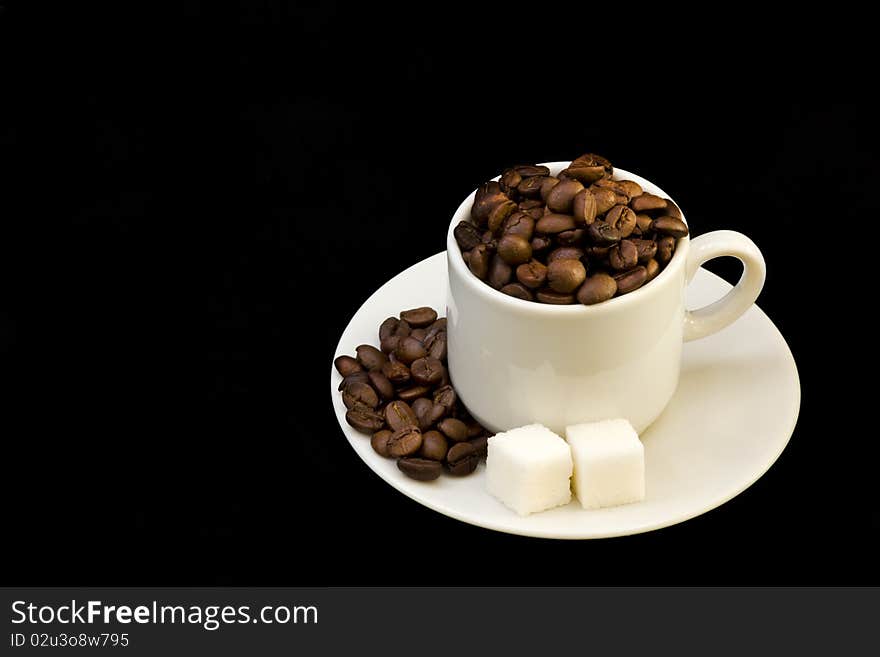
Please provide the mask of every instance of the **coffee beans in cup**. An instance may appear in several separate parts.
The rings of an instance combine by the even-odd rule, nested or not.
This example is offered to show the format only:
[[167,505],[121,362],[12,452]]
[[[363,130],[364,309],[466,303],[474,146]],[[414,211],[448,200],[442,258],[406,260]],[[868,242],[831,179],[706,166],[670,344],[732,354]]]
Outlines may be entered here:
[[[635,181],[614,179],[612,163],[597,154],[585,154],[572,161],[567,168],[554,177],[546,166],[520,165],[503,170],[498,181],[489,181],[477,189],[469,220],[460,222],[453,232],[465,263],[476,277],[502,293],[525,300],[548,304],[596,304],[633,291],[650,282],[671,260],[678,240],[689,234],[678,207],[670,200],[645,192]],[[344,376],[351,376],[380,362],[374,353],[365,350],[355,359],[341,361],[337,367]],[[405,359],[419,350],[408,343],[399,359],[410,365]],[[395,341],[387,326],[384,340]],[[400,316],[413,327],[410,317]]]
[[[341,355],[333,363],[343,379],[339,387],[346,410],[346,422],[358,431],[371,436],[372,449],[383,457],[396,459],[399,470],[411,478],[421,481],[435,480],[444,472],[454,476],[471,474],[485,455],[489,432],[470,416],[450,383],[447,370],[446,321],[432,308],[422,307],[404,311],[383,321],[378,330],[379,347],[365,344],[356,347],[355,356]],[[473,223],[455,230],[459,243],[473,244],[473,251],[483,245],[482,234]],[[529,179],[534,171],[545,171],[543,167],[521,167],[507,175],[507,184]],[[497,278],[512,276],[513,266],[502,259],[500,269],[510,271],[495,274]],[[500,259],[494,252],[488,261]],[[527,288],[521,285],[524,294],[530,294]],[[487,222],[494,204],[486,215]]]

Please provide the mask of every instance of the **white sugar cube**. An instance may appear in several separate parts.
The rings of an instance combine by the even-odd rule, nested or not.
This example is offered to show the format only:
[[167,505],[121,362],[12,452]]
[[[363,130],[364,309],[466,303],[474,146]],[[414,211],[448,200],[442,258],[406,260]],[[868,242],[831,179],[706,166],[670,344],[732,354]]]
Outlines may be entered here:
[[504,504],[522,516],[566,504],[571,500],[570,481],[572,470],[572,460],[569,447],[563,439],[542,425],[534,424],[497,434],[489,439],[486,466],[487,490]]
[[571,448],[574,466],[574,491],[582,506],[588,510],[642,501],[645,495],[645,471],[643,446],[631,424],[625,418],[575,425],[566,427],[566,439]]

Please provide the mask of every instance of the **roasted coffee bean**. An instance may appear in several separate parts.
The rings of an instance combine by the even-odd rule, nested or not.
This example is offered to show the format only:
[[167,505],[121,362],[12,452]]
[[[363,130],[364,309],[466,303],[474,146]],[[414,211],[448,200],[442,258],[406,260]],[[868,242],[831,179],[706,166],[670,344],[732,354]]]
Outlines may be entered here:
[[517,283],[510,283],[502,287],[500,291],[506,295],[528,301],[533,301],[534,298],[529,289],[520,283],[516,282]]
[[603,272],[599,272],[586,279],[577,292],[577,300],[582,304],[587,305],[591,305],[605,301],[612,298],[617,293],[617,284],[614,278]]
[[643,266],[638,266],[633,269],[618,274],[614,277],[617,283],[617,288],[618,294],[626,294],[635,290],[642,286],[647,281],[647,269]]
[[649,215],[642,213],[636,215],[637,227],[643,235],[651,231],[653,219]]
[[402,338],[409,336],[412,330],[410,324],[405,320],[400,320],[397,325],[394,334]]
[[390,430],[384,429],[373,433],[371,440],[371,445],[375,452],[384,457],[387,458],[389,457],[387,441],[393,435]]
[[453,441],[458,442],[463,441],[467,439],[467,426],[461,420],[447,417],[438,423],[437,428],[448,438]]
[[546,201],[548,208],[555,213],[568,214],[572,213],[573,207],[574,199],[577,194],[584,189],[583,184],[576,180],[570,179],[562,180],[549,191]]
[[526,240],[530,240],[534,231],[535,219],[524,212],[520,211],[513,214],[505,221],[502,230],[505,235],[517,235],[522,237]]
[[471,216],[474,222],[479,226],[485,226],[490,213],[497,204],[510,199],[502,192],[499,182],[491,181],[481,186],[476,193],[474,203],[471,210]]
[[529,241],[520,235],[512,235],[508,234],[503,236],[498,243],[498,254],[508,265],[517,265],[526,262],[530,259],[532,251]]
[[421,307],[403,311],[400,314],[401,321],[406,321],[412,328],[423,328],[429,326],[437,320],[437,313],[433,308],[427,307]]
[[338,372],[344,377],[356,372],[364,370],[359,362],[353,357],[346,355],[338,356],[334,361],[334,365]]
[[392,353],[397,347],[401,339],[401,337],[397,335],[391,335],[387,337],[382,339],[380,343],[380,348],[383,353],[388,354]]
[[432,386],[438,383],[442,378],[444,366],[440,360],[432,357],[422,357],[413,362],[410,369],[413,380],[417,383],[423,385]]
[[584,229],[580,228],[560,233],[556,236],[557,243],[563,246],[574,246],[583,243],[586,233]]
[[542,181],[541,191],[540,194],[542,199],[546,204],[546,200],[551,190],[559,183],[559,179],[555,177],[551,176],[545,176]]
[[586,277],[586,271],[580,260],[572,259],[559,259],[548,264],[547,279],[548,285],[555,291],[564,294],[568,294],[574,291],[582,284]]
[[584,257],[585,253],[583,249],[576,247],[564,246],[566,247],[560,247],[555,249],[548,254],[546,258],[548,265],[557,260],[568,259],[579,260]]
[[664,265],[670,261],[673,255],[675,246],[675,238],[670,236],[662,236],[657,242],[657,249],[656,258],[659,264]]
[[585,248],[585,255],[590,261],[599,262],[607,261],[607,257],[611,247],[605,246],[589,246]]
[[387,448],[390,456],[394,458],[409,456],[419,451],[422,443],[422,434],[417,426],[405,426],[395,431],[387,441]]
[[549,235],[554,235],[568,230],[572,230],[576,228],[575,220],[571,215],[551,213],[543,216],[536,224],[535,228],[538,233]]
[[446,331],[441,331],[431,337],[426,339],[425,346],[428,351],[428,356],[441,361],[445,360],[447,356],[447,335]]
[[381,368],[387,360],[386,355],[372,345],[363,344],[356,347],[357,358],[358,362],[367,370],[376,370]]
[[595,221],[597,214],[597,206],[596,199],[592,192],[588,189],[583,189],[574,196],[572,213],[577,224],[584,225],[589,225]]
[[390,361],[382,366],[382,372],[390,381],[394,386],[400,386],[409,382],[411,378],[411,374],[409,369],[404,363],[397,361]]
[[571,294],[560,293],[548,288],[547,288],[536,291],[535,296],[538,302],[553,305],[563,305],[572,304],[574,301],[574,296]]
[[677,205],[670,199],[666,199],[666,208],[662,210],[662,214],[667,216],[671,216],[678,219],[683,219],[683,215]]
[[543,200],[539,199],[525,199],[519,202],[518,207],[520,211],[526,211],[530,209],[539,208],[543,208],[544,204]]
[[547,266],[536,260],[532,260],[527,263],[519,265],[516,270],[516,277],[519,282],[528,288],[535,289],[542,287],[546,281],[547,273]]
[[572,165],[560,172],[567,177],[578,181],[585,185],[589,185],[605,176],[605,171],[603,167],[599,166],[575,165],[573,162]]
[[384,340],[390,336],[394,335],[401,321],[396,317],[390,317],[383,321],[379,328],[379,337],[380,341]]
[[381,429],[385,423],[384,417],[366,406],[359,405],[346,411],[346,421],[355,429],[363,433],[371,434]]
[[402,389],[397,392],[397,397],[404,402],[411,403],[417,398],[425,396],[429,394],[431,390],[431,386],[422,385],[419,385],[403,389]]
[[522,176],[513,169],[506,169],[502,174],[499,181],[500,187],[505,193],[510,194],[511,190],[515,190],[516,188],[522,180]]
[[495,249],[494,248],[495,241],[493,232],[490,230],[486,230],[481,237],[481,242],[489,247],[490,251]]
[[642,188],[636,182],[629,180],[621,180],[617,183],[623,190],[628,197],[631,198],[641,195],[643,192]]
[[532,247],[533,255],[540,253],[551,247],[553,243],[551,238],[548,236],[543,236],[539,235],[533,237],[530,243]]
[[658,275],[660,270],[660,266],[656,259],[652,258],[645,263],[647,278],[646,282],[650,281]]
[[620,241],[621,237],[619,231],[604,221],[598,220],[588,226],[588,235],[595,246],[610,246]]
[[533,207],[526,210],[522,210],[525,214],[533,219],[533,221],[536,221],[542,217],[544,213],[544,207],[542,204],[541,206]]
[[535,165],[518,165],[513,167],[516,172],[524,178],[527,178],[537,176],[544,176],[549,175],[549,168],[543,165]]
[[435,404],[441,405],[450,410],[454,408],[457,400],[457,396],[451,385],[446,385],[439,388],[434,392],[433,400]]
[[491,260],[489,272],[487,281],[492,288],[499,289],[508,283],[512,279],[513,271],[511,265],[507,264],[497,252]]
[[398,360],[409,366],[414,361],[427,355],[427,352],[421,342],[411,336],[401,340],[397,348],[394,353]]
[[397,463],[398,469],[411,479],[424,482],[435,480],[442,474],[443,466],[440,462],[424,458],[410,457],[398,459]]
[[423,431],[427,430],[432,424],[431,420],[434,404],[432,400],[424,397],[420,397],[412,402],[411,407],[417,418],[419,428]]
[[441,462],[445,460],[448,449],[448,442],[443,434],[435,430],[424,433],[421,447],[419,451],[419,456],[428,459]]
[[604,220],[611,226],[616,229],[622,238],[626,238],[632,233],[637,221],[635,213],[631,209],[624,205],[616,205],[606,213]]
[[625,270],[634,267],[638,262],[638,250],[636,246],[632,241],[626,240],[622,240],[621,242],[610,249],[608,256],[609,263],[614,270]]
[[525,178],[519,183],[516,189],[521,196],[525,198],[536,198],[540,196],[541,187],[543,183],[543,176],[535,176],[533,177]]
[[657,252],[657,243],[652,240],[644,239],[632,239],[631,242],[636,246],[638,255],[638,260],[640,263],[644,263],[653,258]]
[[471,250],[467,263],[472,273],[481,280],[485,280],[488,274],[489,264],[491,255],[488,248],[485,244],[480,244]]
[[385,407],[385,421],[392,432],[405,427],[418,427],[418,419],[411,407],[406,401],[398,400],[394,400]]
[[499,229],[507,218],[513,213],[517,211],[516,204],[512,201],[507,200],[495,206],[489,216],[488,221],[488,227],[493,233]]
[[688,226],[680,219],[675,218],[671,216],[661,216],[654,220],[652,227],[656,232],[673,237],[677,239],[688,235]]
[[487,454],[489,435],[481,435],[467,441],[473,447],[479,458],[485,458]]
[[446,331],[447,325],[447,320],[444,316],[444,318],[440,318],[435,321],[431,325],[428,329],[426,336],[426,341],[432,339],[430,338],[442,331]]
[[649,193],[644,193],[633,198],[629,203],[631,209],[638,213],[654,211],[662,209],[666,207],[666,199]]
[[447,467],[448,472],[455,476],[465,476],[471,474],[476,468],[479,462],[479,456],[474,446],[467,442],[459,442],[451,447],[446,455]]
[[377,393],[368,383],[353,383],[345,388],[342,393],[343,402],[347,409],[351,409],[359,405],[365,406],[374,409],[379,405],[379,399]]
[[393,399],[394,395],[394,389],[392,383],[384,374],[381,370],[373,370],[368,373],[370,384],[378,394],[380,398],[387,401]]
[[369,373],[363,370],[360,370],[349,375],[343,378],[337,389],[340,391],[344,390],[347,386],[356,382],[369,384],[370,382]]
[[586,153],[576,158],[571,162],[571,166],[576,167],[584,167],[599,166],[604,169],[606,177],[611,177],[613,174],[613,166],[609,160],[600,155],[592,153]]
[[627,187],[623,185],[621,181],[614,180],[610,178],[606,178],[596,182],[591,188],[604,188],[612,190],[616,196],[618,204],[628,204],[630,197],[627,191]]
[[476,246],[481,242],[481,234],[478,228],[470,222],[463,221],[458,224],[454,230],[454,236],[459,246],[462,251],[470,250]]
[[596,203],[596,209],[597,215],[603,215],[618,202],[618,195],[614,193],[611,189],[599,187],[591,187],[590,191],[594,198]]
[[426,337],[427,332],[425,328],[419,328],[417,329],[413,329],[410,335],[413,338],[424,344],[424,341]]

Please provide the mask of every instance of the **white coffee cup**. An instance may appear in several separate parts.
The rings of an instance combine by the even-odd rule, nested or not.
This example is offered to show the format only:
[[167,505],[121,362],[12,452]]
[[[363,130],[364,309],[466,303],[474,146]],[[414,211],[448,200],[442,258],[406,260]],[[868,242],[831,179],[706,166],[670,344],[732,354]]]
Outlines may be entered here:
[[[577,304],[562,306],[525,301],[505,295],[475,277],[464,262],[453,234],[456,225],[469,217],[475,191],[461,204],[452,219],[447,236],[448,281],[448,366],[455,390],[474,417],[493,432],[537,422],[561,433],[566,425],[609,418],[627,418],[640,434],[660,415],[674,393],[679,379],[682,343],[709,335],[732,323],[750,307],[760,293],[765,279],[765,263],[759,250],[749,238],[735,231],[722,230],[678,240],[673,258],[655,279],[630,293],[590,307]],[[720,256],[734,256],[743,262],[744,271],[737,285],[720,300],[697,310],[685,310],[684,290],[702,263]],[[657,185],[617,168],[614,178],[634,180],[647,192],[671,199]],[[566,162],[546,163],[554,175],[567,166]]]

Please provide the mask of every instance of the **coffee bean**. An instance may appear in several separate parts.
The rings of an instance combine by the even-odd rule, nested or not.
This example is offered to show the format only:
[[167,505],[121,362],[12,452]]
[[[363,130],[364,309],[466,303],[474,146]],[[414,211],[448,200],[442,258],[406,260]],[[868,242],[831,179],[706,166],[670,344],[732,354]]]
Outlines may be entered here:
[[583,249],[576,247],[570,247],[566,246],[564,247],[560,247],[550,252],[546,258],[548,265],[557,260],[568,259],[579,260],[584,257],[585,253]]
[[588,226],[588,234],[595,246],[610,246],[620,241],[621,237],[619,231],[604,221],[598,220]]
[[[442,331],[446,331],[447,325],[447,320],[444,316],[444,318],[440,318],[433,322],[428,329],[426,336],[426,341],[438,333]],[[427,342],[426,345],[427,348]]]
[[635,290],[642,286],[647,281],[647,269],[643,266],[638,266],[633,269],[618,274],[614,277],[617,283],[617,288],[618,294],[626,294]]
[[560,293],[548,288],[547,288],[536,291],[535,296],[538,302],[555,305],[563,305],[572,304],[574,301],[574,296],[571,294]]
[[518,205],[519,211],[526,211],[532,209],[539,208],[543,209],[544,205],[543,200],[539,199],[523,199]]
[[598,166],[574,165],[574,163],[561,172],[561,173],[567,177],[578,181],[585,185],[588,185],[600,179],[605,175],[604,167]]
[[670,261],[673,255],[675,247],[675,238],[670,236],[663,236],[657,242],[657,251],[656,258],[659,264],[664,265]]
[[576,158],[571,162],[571,166],[576,167],[586,167],[599,166],[603,168],[605,172],[605,176],[610,178],[613,174],[613,166],[609,160],[600,155],[592,153],[586,153]]
[[476,468],[479,462],[479,456],[474,446],[467,442],[459,442],[451,447],[446,455],[447,467],[448,472],[455,476],[465,476],[471,474]]
[[412,426],[406,426],[394,431],[391,437],[387,441],[387,448],[389,455],[394,458],[409,456],[416,453],[420,449],[422,442],[422,434],[418,427],[414,425]]
[[583,243],[586,233],[585,229],[577,229],[566,231],[559,233],[556,237],[557,243],[563,246],[571,246]]
[[544,207],[542,204],[541,206],[530,208],[526,210],[522,210],[526,215],[532,218],[533,222],[538,220],[544,213]]
[[543,176],[534,176],[522,180],[517,187],[517,191],[522,197],[529,198],[536,198],[540,196],[541,187],[543,183]]
[[371,440],[371,445],[375,452],[384,457],[387,458],[389,457],[387,441],[393,435],[390,430],[384,429],[373,433]]
[[592,192],[588,189],[583,189],[574,196],[572,213],[576,223],[583,225],[589,225],[595,220],[597,213],[597,206],[596,199]]
[[436,430],[432,430],[423,434],[423,439],[421,447],[419,451],[419,456],[436,461],[444,462],[448,449],[448,444],[447,440],[443,434]]
[[617,183],[623,190],[628,197],[631,198],[641,195],[643,192],[642,188],[636,182],[628,180],[621,180]]
[[517,265],[526,262],[530,259],[532,250],[529,241],[522,236],[509,234],[503,236],[498,243],[498,254],[508,265]]
[[645,263],[647,278],[646,282],[654,279],[659,273],[660,269],[660,265],[656,260],[652,258]]
[[607,188],[597,187],[591,187],[590,191],[595,200],[596,206],[596,211],[597,215],[603,215],[618,202],[618,195],[614,193],[614,191]]
[[490,181],[481,186],[476,193],[474,203],[471,210],[471,216],[475,224],[479,226],[485,226],[490,213],[495,206],[509,199],[502,191],[499,183],[494,181]]
[[644,193],[633,198],[629,203],[631,209],[638,213],[654,211],[662,209],[666,207],[666,199],[649,193]]
[[517,206],[513,201],[507,200],[495,206],[490,213],[488,219],[488,226],[489,230],[494,232],[498,230],[503,223],[513,212],[517,211]]
[[489,435],[483,435],[470,439],[468,442],[474,449],[479,458],[485,458],[487,454]]
[[392,383],[384,374],[381,370],[373,370],[368,373],[370,384],[378,394],[380,398],[387,401],[393,399],[394,395],[394,389]]
[[624,205],[615,205],[605,215],[605,222],[617,230],[622,238],[626,238],[632,233],[637,221],[636,215],[631,209]]
[[362,405],[374,409],[378,406],[379,400],[375,390],[369,385],[365,383],[353,383],[343,390],[342,397],[344,405],[349,409]]
[[636,246],[638,255],[638,260],[640,263],[644,263],[651,259],[656,255],[657,249],[657,243],[652,240],[644,239],[632,239],[631,242]]
[[372,345],[363,344],[356,347],[357,358],[358,362],[367,370],[372,370],[381,369],[382,365],[387,361],[386,355]]
[[489,272],[487,281],[492,288],[499,289],[508,283],[511,279],[513,272],[511,265],[507,264],[501,256],[496,253],[491,260]]
[[586,272],[584,266],[579,260],[571,259],[559,259],[548,264],[547,281],[549,286],[555,291],[564,294],[568,294],[574,291],[582,284],[586,277]]
[[337,389],[340,391],[344,390],[346,387],[356,382],[369,384],[370,380],[368,372],[361,370],[360,371],[354,372],[343,378]]
[[577,194],[584,189],[583,184],[576,180],[570,179],[562,180],[549,191],[546,201],[548,208],[555,213],[568,214],[572,213],[574,199]]
[[356,372],[364,370],[359,362],[353,357],[346,355],[338,356],[334,361],[334,365],[338,372],[344,377]]
[[448,417],[438,423],[437,428],[448,438],[456,442],[467,440],[467,428],[464,422],[458,419]]
[[552,244],[552,239],[548,236],[543,236],[539,235],[533,237],[530,243],[532,247],[533,255],[544,251],[549,248]]
[[559,183],[559,179],[555,177],[551,176],[545,176],[542,181],[541,191],[540,194],[542,199],[546,204],[546,200],[551,190]]
[[510,194],[511,190],[515,190],[517,186],[522,180],[522,176],[513,169],[507,169],[502,172],[499,182],[501,188],[505,193]]
[[411,407],[407,402],[400,400],[396,400],[389,403],[385,409],[385,421],[393,432],[404,427],[411,427],[418,426],[418,419]]
[[671,216],[678,219],[683,219],[683,215],[677,205],[670,199],[666,199],[666,208],[663,209],[662,213],[667,216]]
[[462,221],[456,227],[453,232],[457,243],[462,251],[470,250],[476,246],[481,242],[481,234],[478,228],[473,224],[467,221]]
[[485,280],[488,274],[490,255],[488,248],[485,244],[481,244],[471,250],[467,263],[472,273],[481,280]]
[[383,321],[379,328],[379,338],[381,342],[390,336],[394,335],[401,321],[396,317],[390,317]]
[[431,425],[431,416],[433,411],[434,403],[429,398],[421,397],[412,402],[411,407],[417,418],[419,428],[423,431],[427,430]]
[[536,260],[532,260],[527,263],[519,265],[516,270],[516,276],[519,282],[528,288],[537,289],[545,284],[547,273],[547,266]]
[[411,366],[411,374],[414,381],[419,384],[423,385],[432,386],[436,384],[441,380],[444,367],[440,360],[432,357],[423,357],[414,361]]
[[379,430],[384,426],[385,420],[381,415],[366,406],[359,405],[348,410],[345,417],[348,424],[358,431],[370,434]]
[[529,290],[523,284],[516,282],[514,283],[510,283],[500,288],[501,292],[507,295],[524,300],[529,301],[533,301],[533,296]]
[[493,231],[487,230],[481,235],[481,243],[486,244],[491,252],[495,247],[495,241]]
[[403,389],[402,389],[397,392],[397,397],[403,402],[410,403],[416,400],[417,398],[422,397],[430,393],[432,387],[424,385],[419,385]]
[[517,235],[522,237],[526,240],[530,240],[534,231],[535,219],[524,212],[520,211],[513,214],[505,221],[502,230],[505,235]]
[[651,231],[653,219],[649,215],[642,213],[636,215],[637,227],[643,234],[647,234],[650,230]]
[[527,178],[537,176],[544,176],[549,175],[549,168],[543,165],[518,165],[512,168],[524,178]]
[[638,262],[638,257],[639,253],[635,244],[628,240],[623,240],[619,243],[611,248],[608,255],[609,263],[614,270],[625,270],[634,267]]
[[443,466],[441,462],[423,458],[409,457],[398,459],[397,463],[398,469],[411,479],[422,481],[431,481],[436,479],[442,474]]
[[413,329],[410,335],[413,338],[424,344],[424,342],[427,332],[425,328],[420,328],[416,329]]
[[587,305],[591,305],[605,301],[612,298],[617,293],[617,283],[613,277],[603,272],[599,272],[586,279],[577,292],[577,300],[582,304]]
[[535,228],[538,233],[549,235],[554,235],[569,230],[573,230],[576,226],[574,218],[571,215],[552,213],[543,216],[536,224]]
[[418,328],[423,328],[428,326],[437,320],[437,313],[433,308],[427,307],[421,307],[413,309],[407,310],[400,312],[400,317],[402,321],[406,321],[411,327]]
[[397,347],[401,338],[400,336],[396,335],[391,335],[387,337],[382,339],[380,344],[380,348],[383,353],[388,354],[392,353]]
[[434,393],[433,402],[443,406],[450,410],[455,406],[457,400],[457,396],[452,386],[447,385],[437,389]]
[[675,218],[671,216],[661,216],[654,220],[652,228],[659,233],[677,238],[680,238],[688,235],[688,226],[680,219]]
[[414,361],[427,355],[427,353],[421,342],[411,336],[402,339],[394,353],[398,360],[409,366]]

